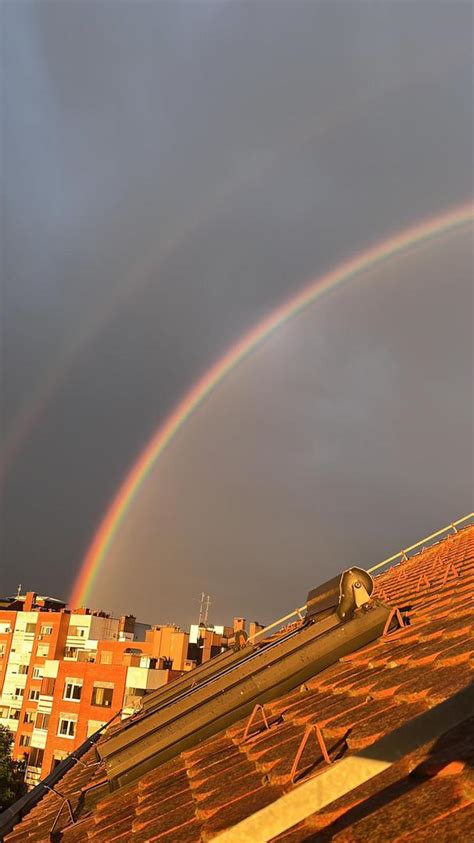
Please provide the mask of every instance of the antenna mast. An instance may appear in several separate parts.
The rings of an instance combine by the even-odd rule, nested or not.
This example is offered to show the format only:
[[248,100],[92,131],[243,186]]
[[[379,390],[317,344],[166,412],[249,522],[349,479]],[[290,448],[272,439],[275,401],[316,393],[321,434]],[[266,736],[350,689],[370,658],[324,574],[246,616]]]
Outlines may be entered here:
[[198,623],[199,627],[206,627],[208,623],[209,613],[209,608],[211,604],[210,595],[203,592],[202,591],[201,595],[199,617]]

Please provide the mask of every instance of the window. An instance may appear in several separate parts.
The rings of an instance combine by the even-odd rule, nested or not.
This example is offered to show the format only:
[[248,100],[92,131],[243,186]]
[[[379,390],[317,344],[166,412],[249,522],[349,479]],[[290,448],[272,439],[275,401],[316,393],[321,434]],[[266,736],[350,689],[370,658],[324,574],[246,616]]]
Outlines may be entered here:
[[12,709],[10,710],[9,719],[14,720],[19,720],[20,718],[20,710],[16,709]]
[[53,753],[53,757],[51,769],[51,773],[67,756],[67,752],[59,750],[55,750]]
[[64,657],[66,659],[77,660],[78,649],[79,648],[70,646],[66,646],[65,648]]
[[21,675],[25,675],[29,673],[28,672],[29,666],[25,664],[20,664],[18,669],[18,673]]
[[82,689],[82,680],[73,678],[73,679],[65,679],[64,692],[63,699],[67,700],[71,700],[78,701],[81,699]]
[[36,717],[35,728],[41,730],[47,731],[49,727],[50,714],[44,713],[38,713]]
[[40,691],[38,689],[34,689],[32,688],[29,693],[29,700],[37,701],[38,700],[40,695]]
[[36,623],[27,623],[26,625],[25,632],[29,634],[34,634],[34,633],[36,629]]
[[128,697],[128,696],[139,697],[143,696],[146,694],[146,690],[142,688],[139,688],[127,687],[125,691],[125,696]]
[[41,768],[43,760],[44,754],[44,749],[40,749],[35,747],[33,747],[30,752],[28,762],[28,766],[36,767],[37,768]]
[[114,687],[113,685],[110,687],[98,686],[93,688],[92,701],[91,699],[92,705],[106,707],[111,707],[112,703]]
[[73,738],[75,736],[76,726],[76,720],[72,719],[66,715],[60,716],[58,731],[58,736],[65,737],[69,737]]
[[9,715],[9,707],[7,706],[0,706],[0,718],[6,719]]
[[35,713],[37,713],[33,710],[26,710],[24,714],[23,722],[26,723],[34,723],[35,717]]
[[3,634],[7,634],[11,632],[11,627],[9,623],[0,623],[0,633]]
[[46,677],[42,679],[41,688],[41,694],[47,696],[53,696],[54,692],[55,684],[55,679],[50,677]]
[[37,656],[41,657],[45,657],[47,658],[49,654],[49,644],[43,644],[39,643],[37,649]]
[[19,746],[29,746],[31,741],[31,736],[28,734],[21,734],[19,740]]
[[53,627],[49,625],[42,625],[40,630],[42,635],[51,635],[53,631]]
[[0,657],[4,657],[5,653],[5,643],[0,643]]
[[17,687],[15,690],[14,696],[19,697],[23,697],[25,689]]
[[43,666],[35,666],[33,670],[32,678],[35,679],[42,679],[43,677]]
[[68,630],[68,636],[74,636],[84,638],[87,636],[88,627],[79,626],[75,626],[71,625]]
[[112,661],[113,655],[112,651],[102,651],[101,653],[100,660],[101,664],[112,664]]

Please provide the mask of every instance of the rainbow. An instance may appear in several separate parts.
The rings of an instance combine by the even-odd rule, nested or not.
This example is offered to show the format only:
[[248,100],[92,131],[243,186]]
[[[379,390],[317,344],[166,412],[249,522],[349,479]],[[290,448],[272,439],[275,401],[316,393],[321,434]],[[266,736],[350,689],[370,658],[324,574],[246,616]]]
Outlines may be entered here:
[[121,484],[95,534],[83,561],[69,600],[72,608],[85,604],[108,551],[132,502],[150,471],[180,429],[217,386],[246,358],[256,350],[270,335],[316,300],[358,276],[362,273],[406,252],[410,248],[465,226],[474,220],[474,205],[468,204],[452,210],[440,216],[423,221],[408,229],[394,235],[341,264],[332,271],[311,283],[276,309],[256,325],[227,351],[195,384],[157,430],[141,453]]

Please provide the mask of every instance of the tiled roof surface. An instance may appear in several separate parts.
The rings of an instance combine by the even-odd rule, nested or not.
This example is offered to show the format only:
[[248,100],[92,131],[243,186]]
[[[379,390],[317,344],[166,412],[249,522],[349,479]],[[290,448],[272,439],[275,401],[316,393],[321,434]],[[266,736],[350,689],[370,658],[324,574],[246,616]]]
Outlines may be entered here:
[[[85,801],[81,788],[103,778],[103,768],[78,765],[56,786],[59,792],[69,797],[78,821],[72,826],[63,807],[57,839],[69,843],[78,841],[191,843],[207,840],[270,803],[292,787],[291,768],[307,724],[319,724],[332,761],[365,746],[468,685],[473,679],[472,603],[474,587],[474,526],[470,526],[398,565],[376,579],[376,593],[392,606],[410,607],[411,624],[342,659],[297,690],[265,706],[270,728],[266,730],[255,720],[255,732],[243,743],[245,723],[241,723],[143,776],[134,786],[112,793],[90,790]],[[311,840],[354,843],[370,839],[378,841],[430,841],[434,833],[438,841],[474,840],[474,718],[416,752],[279,837],[280,843],[298,843]],[[49,794],[4,840],[9,841],[46,841],[61,803],[58,795]],[[297,777],[315,774],[325,766],[315,740],[309,741],[303,754]],[[96,761],[96,752],[93,748],[83,760]]]

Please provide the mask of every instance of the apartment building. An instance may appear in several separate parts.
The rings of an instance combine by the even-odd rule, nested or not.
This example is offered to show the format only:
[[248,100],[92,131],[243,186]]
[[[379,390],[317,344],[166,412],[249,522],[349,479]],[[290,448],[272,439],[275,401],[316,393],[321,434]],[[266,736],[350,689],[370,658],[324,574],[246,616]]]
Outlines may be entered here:
[[23,596],[1,601],[0,616],[0,722],[14,733],[13,757],[25,761],[27,783],[34,785],[89,735],[119,713],[123,716],[133,712],[141,696],[167,682],[180,672],[172,669],[172,661],[161,658],[153,637],[144,641],[151,626],[137,623],[133,616],[112,618],[104,612],[91,612],[85,608],[71,613],[64,603],[29,592]]
[[132,615],[113,618],[105,612],[80,609],[71,612],[62,601],[30,593],[0,600],[0,724],[8,727],[14,734],[13,758],[24,760],[26,781],[33,786],[88,737],[114,718],[124,718],[133,714],[139,705],[141,697],[225,650],[236,631],[245,628],[245,619],[235,618],[232,626],[193,625],[189,633],[172,624],[154,626],[138,623]]

